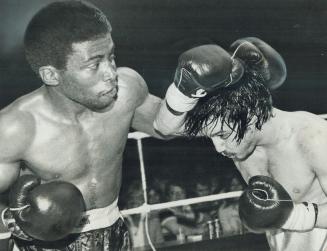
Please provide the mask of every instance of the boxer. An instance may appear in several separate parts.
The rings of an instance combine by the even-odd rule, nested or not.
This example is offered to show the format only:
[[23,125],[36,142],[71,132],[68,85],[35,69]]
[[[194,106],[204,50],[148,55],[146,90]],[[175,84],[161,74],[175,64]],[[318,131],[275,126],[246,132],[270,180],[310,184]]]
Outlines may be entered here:
[[[172,134],[181,134],[191,136],[201,135],[211,138],[217,152],[231,159],[249,186],[241,197],[239,207],[240,215],[245,225],[254,232],[265,232],[271,250],[285,251],[326,250],[327,246],[327,167],[327,124],[325,120],[314,114],[302,111],[292,112],[283,111],[274,107],[272,103],[271,89],[278,88],[284,81],[287,73],[284,61],[277,51],[260,39],[252,37],[240,39],[233,43],[228,52],[215,45],[207,45],[195,48],[182,54],[176,70],[177,74],[186,73],[180,78],[175,78],[173,84],[168,88],[165,100],[155,121],[156,129],[167,135]],[[233,82],[233,62],[236,60],[240,61],[243,73],[239,80]],[[225,85],[224,78],[230,84]]]
[[[138,73],[127,67],[116,67],[114,50],[115,46],[111,36],[112,28],[106,16],[96,7],[86,2],[69,0],[50,3],[35,14],[27,26],[24,38],[24,45],[27,61],[43,83],[41,87],[21,97],[0,111],[0,191],[2,195],[11,188],[11,205],[6,204],[4,199],[2,205],[3,221],[0,225],[1,237],[0,250],[8,250],[9,237],[13,239],[20,250],[130,250],[128,231],[116,206],[122,178],[122,158],[130,127],[157,137],[152,124],[162,99],[149,94],[145,81]],[[51,226],[57,221],[70,228],[82,210],[81,216],[78,222],[68,233],[63,232],[57,233]],[[22,173],[27,173],[39,179],[23,180],[18,179]],[[12,189],[14,182],[20,182],[18,188]],[[57,210],[49,210],[56,201]],[[72,201],[68,203],[67,194],[71,194]],[[61,218],[55,215],[61,211]],[[22,170],[22,162],[27,169]]]

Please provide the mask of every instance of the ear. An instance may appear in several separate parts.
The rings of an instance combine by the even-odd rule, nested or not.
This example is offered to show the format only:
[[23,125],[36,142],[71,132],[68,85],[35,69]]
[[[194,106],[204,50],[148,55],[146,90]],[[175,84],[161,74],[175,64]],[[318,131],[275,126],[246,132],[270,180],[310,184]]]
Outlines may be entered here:
[[55,86],[59,84],[60,82],[60,76],[59,72],[55,67],[51,66],[43,66],[39,68],[39,74],[41,78],[45,84],[51,86]]

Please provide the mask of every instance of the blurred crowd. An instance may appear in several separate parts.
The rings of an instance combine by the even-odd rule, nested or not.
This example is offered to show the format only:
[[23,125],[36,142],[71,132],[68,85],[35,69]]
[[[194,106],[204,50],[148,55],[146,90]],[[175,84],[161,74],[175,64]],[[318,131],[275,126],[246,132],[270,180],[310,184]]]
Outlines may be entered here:
[[[245,230],[241,223],[238,213],[238,198],[225,199],[209,202],[205,202],[153,211],[147,214],[137,214],[125,216],[125,220],[129,228],[134,247],[140,247],[149,245],[146,229],[148,226],[148,233],[152,243],[157,244],[167,241],[202,240],[243,234]],[[171,178],[159,177],[153,177],[147,185],[147,194],[148,204],[154,204],[216,194],[243,190],[244,186],[243,180],[237,172],[232,172],[223,176],[194,175],[194,178],[185,180],[181,177]],[[125,191],[120,198],[121,209],[125,209],[134,208],[140,206],[144,203],[144,194],[141,181],[137,180],[125,185]]]

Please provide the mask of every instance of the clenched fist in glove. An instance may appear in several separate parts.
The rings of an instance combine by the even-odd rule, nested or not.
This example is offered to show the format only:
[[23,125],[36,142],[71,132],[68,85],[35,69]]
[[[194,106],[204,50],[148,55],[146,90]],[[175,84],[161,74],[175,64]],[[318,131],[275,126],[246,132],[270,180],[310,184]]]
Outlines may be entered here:
[[167,89],[166,99],[168,106],[175,111],[184,112],[191,110],[195,105],[198,99],[199,98],[204,96],[208,93],[218,88],[228,86],[234,84],[242,77],[244,70],[242,63],[238,60],[233,60],[230,54],[219,46],[212,44],[207,44],[193,48],[185,52],[180,55],[174,77],[174,83]]
[[316,204],[312,203],[294,203],[285,189],[277,181],[270,177],[266,176],[252,176],[247,187],[244,191],[239,200],[239,212],[241,220],[246,227],[254,232],[262,232],[269,230],[282,228],[283,229],[297,231],[309,231],[313,229],[317,220],[318,208]]
[[273,48],[265,42],[258,38],[254,37],[248,37],[239,39],[232,43],[230,47],[230,51],[232,52],[234,57],[243,60],[246,68],[254,74],[259,74],[263,77],[265,85],[270,89],[275,89],[282,85],[286,78],[287,73],[286,66],[284,60],[280,54]]
[[43,184],[41,184],[40,179],[33,175],[25,175],[20,177],[12,187],[9,194],[10,205],[9,209],[13,216],[17,224],[22,231],[30,237],[45,241],[52,241],[60,239],[68,235],[79,222],[81,218],[82,214],[85,210],[85,206],[82,194],[77,187],[70,183],[62,181],[55,181]]

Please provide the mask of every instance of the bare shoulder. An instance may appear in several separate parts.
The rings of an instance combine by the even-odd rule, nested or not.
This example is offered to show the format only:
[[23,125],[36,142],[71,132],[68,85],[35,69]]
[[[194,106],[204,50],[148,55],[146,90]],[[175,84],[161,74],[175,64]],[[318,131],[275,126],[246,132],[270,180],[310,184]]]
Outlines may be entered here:
[[22,154],[30,144],[34,134],[35,130],[35,122],[34,118],[30,112],[22,109],[22,102],[23,101],[19,100],[14,102],[0,111],[0,148],[3,154],[4,148],[8,156],[13,155]]
[[[315,155],[321,154],[321,151],[325,152],[327,148],[327,121],[318,115],[308,112],[301,111],[297,112],[294,112],[295,117],[294,122],[297,126],[298,130],[296,130],[296,134],[297,142],[304,154],[310,153],[311,157]],[[323,153],[325,154],[327,158],[327,154]]]
[[117,70],[119,78],[118,84],[119,88],[119,91],[121,95],[124,99],[125,101],[129,101],[137,107],[142,104],[148,94],[148,88],[145,81],[141,75],[134,70],[130,68],[126,67],[121,67],[117,69]]
[[304,111],[296,111],[298,112],[293,112],[294,116],[294,123],[298,125],[297,127],[298,127],[300,135],[307,136],[314,136],[319,134],[326,133],[327,135],[327,121],[319,115]]

